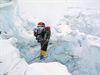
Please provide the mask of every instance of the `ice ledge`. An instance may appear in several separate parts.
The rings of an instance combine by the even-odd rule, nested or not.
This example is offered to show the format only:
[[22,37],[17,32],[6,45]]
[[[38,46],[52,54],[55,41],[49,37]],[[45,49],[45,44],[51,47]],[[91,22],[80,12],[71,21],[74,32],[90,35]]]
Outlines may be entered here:
[[3,8],[9,6],[13,4],[13,1],[11,2],[0,4],[0,8]]

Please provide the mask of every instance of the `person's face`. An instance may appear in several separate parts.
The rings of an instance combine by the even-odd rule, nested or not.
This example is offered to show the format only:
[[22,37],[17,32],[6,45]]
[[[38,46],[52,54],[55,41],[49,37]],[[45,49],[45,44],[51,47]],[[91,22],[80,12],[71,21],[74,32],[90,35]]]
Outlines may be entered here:
[[38,26],[38,33],[41,33],[44,28],[45,27],[42,27]]

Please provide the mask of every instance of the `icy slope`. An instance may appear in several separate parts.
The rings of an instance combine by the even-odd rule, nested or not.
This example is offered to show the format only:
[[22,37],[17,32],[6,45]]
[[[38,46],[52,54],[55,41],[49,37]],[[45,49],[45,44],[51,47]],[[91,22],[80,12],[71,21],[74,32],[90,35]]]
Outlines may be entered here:
[[19,74],[23,75],[28,65],[25,61],[25,59],[24,61],[21,57],[20,59],[20,54],[18,50],[19,49],[17,49],[11,45],[10,41],[4,40],[0,40],[0,63],[1,61],[0,66],[0,75],[6,74],[7,73],[9,75],[19,75]]
[[[68,70],[74,75],[89,75],[93,74],[94,75],[98,75],[100,74],[99,69],[100,71],[100,59],[99,61],[100,55],[100,38],[89,34],[83,33],[85,30],[82,32],[79,31],[82,29],[78,30],[72,30],[74,27],[69,26],[71,25],[66,24],[67,21],[63,22],[62,22],[52,28],[52,34],[50,42],[47,53],[48,55],[48,56],[45,61],[45,62],[49,62],[56,61],[61,63],[67,66],[68,66]],[[26,50],[27,56],[29,56],[28,58],[26,58],[28,61],[30,57],[30,54],[32,54],[33,57],[32,58],[37,57],[40,53],[39,54],[40,50],[39,51],[40,47],[39,44],[36,43],[32,46],[34,47],[29,47],[28,54]],[[39,59],[37,60],[33,60],[33,62],[36,61],[40,60]],[[74,26],[74,23],[76,22],[72,22]],[[31,61],[32,61],[31,58],[30,60]],[[76,29],[78,29],[77,27]]]
[[68,35],[66,35],[66,39],[61,40],[59,39],[63,37],[60,36],[57,42],[53,44],[51,45],[53,46],[49,46],[48,53],[49,57],[48,55],[47,62],[48,60],[51,61],[49,60],[54,61],[58,61],[62,63],[67,65],[69,70],[73,75],[78,75],[76,74],[83,75],[89,75],[93,74],[94,75],[98,75],[100,74],[98,70],[100,69],[100,59],[99,61],[100,55],[100,38],[98,37],[91,36],[86,34],[75,31],[72,32]]
[[[66,12],[66,1],[64,0],[33,0],[35,1],[31,0],[30,1],[24,0],[18,0],[19,4],[18,2],[19,5],[20,15],[25,19],[35,18],[31,21],[35,21],[35,19],[42,20],[40,21],[44,21],[47,23],[45,24],[52,25],[56,25],[56,24],[59,20]],[[63,13],[62,11],[63,8]]]
[[[95,14],[91,14],[87,15],[89,14],[85,14],[81,12],[79,14],[75,15],[68,15],[68,14],[63,17],[60,21],[59,23],[64,23],[71,27],[73,30],[79,30],[80,32],[84,32],[84,33],[93,35],[98,36],[100,36],[100,23],[99,18],[100,20],[100,15],[96,13]],[[95,11],[96,11],[96,10],[95,9]]]
[[[17,11],[16,7],[18,6],[14,6],[14,3],[9,5],[6,4],[9,4],[11,2],[7,3],[2,3],[1,5],[5,6],[1,8],[0,9],[0,35],[2,39],[8,39],[13,37],[17,39],[17,43],[15,44],[18,44],[18,48],[20,48],[20,45],[22,50],[24,46],[25,48],[25,46],[28,47],[26,46],[27,44],[31,45],[31,42],[33,45],[34,40],[33,33],[32,32],[34,31],[28,31],[26,30],[29,28],[24,26],[26,25],[27,26],[27,23],[23,20],[22,20],[20,16],[19,17]],[[26,54],[24,53],[20,55],[26,56]],[[28,26],[30,26],[29,24]],[[28,28],[26,29],[24,28]],[[24,51],[25,53],[25,50]]]
[[[98,1],[97,6],[94,5],[97,9],[88,8],[84,6],[86,3],[81,0],[77,0],[79,4],[78,3],[79,6],[77,8],[77,2],[73,2],[75,5],[75,7],[68,7],[67,12],[65,15],[64,12],[66,11],[66,7],[64,2],[61,3],[61,5],[59,5],[59,1],[57,5],[54,5],[57,3],[52,3],[52,0],[49,7],[47,3],[44,6],[44,3],[41,5],[38,4],[34,5],[36,3],[31,3],[30,1],[28,5],[24,5],[28,3],[27,1],[19,0],[23,3],[19,5],[21,5],[27,7],[21,10],[21,16],[23,16],[25,20],[22,21],[20,17],[20,20],[16,15],[15,17],[16,13],[12,10],[14,10],[12,6],[7,7],[3,8],[0,9],[0,21],[1,19],[0,25],[0,29],[2,32],[2,34],[0,36],[5,39],[7,39],[14,36],[14,37],[18,39],[17,43],[16,44],[17,48],[19,48],[21,52],[21,55],[28,61],[26,62],[32,61],[32,59],[40,54],[40,48],[39,44],[36,43],[35,37],[33,37],[32,32],[33,29],[35,25],[33,24],[36,23],[36,18],[38,22],[39,20],[40,19],[48,21],[45,23],[49,25],[50,25],[52,30],[52,34],[49,47],[48,48],[48,56],[45,61],[48,62],[55,61],[60,62],[65,65],[68,66],[68,70],[74,75],[99,75],[100,73],[100,59],[99,61],[100,55],[100,39],[99,37],[95,37],[98,36],[100,36],[99,31],[100,33],[100,25],[99,18],[100,20],[99,14]],[[37,5],[39,5],[41,8],[42,9],[46,6],[46,7],[43,12],[42,10],[41,16],[39,14],[41,11],[39,7]],[[58,20],[63,17],[64,15],[64,19],[60,21],[62,22],[58,24]],[[30,9],[34,7],[31,5],[36,6],[36,9],[33,10]],[[54,8],[50,10],[47,9],[49,8],[47,7]],[[48,15],[46,19],[45,17],[45,14]],[[92,0],[95,1],[91,4],[96,3],[94,2],[98,0]],[[82,7],[80,7],[82,3],[84,4]],[[58,13],[59,14],[54,15],[57,11]],[[51,7],[51,4],[54,4],[53,7]],[[39,10],[35,12],[37,9],[37,6]],[[28,21],[28,25],[27,26],[26,21]],[[90,0],[88,1],[85,2],[91,2]],[[58,10],[55,12],[56,8]],[[80,5],[80,1],[82,1],[81,3]],[[31,22],[29,22],[30,20],[31,18]],[[97,36],[93,36],[93,35],[95,35]],[[27,9],[30,8],[29,10]],[[31,10],[30,12],[28,11]],[[51,10],[52,10],[52,14],[51,11]],[[46,11],[47,13],[44,12]],[[31,67],[29,70],[30,71]],[[29,74],[31,73],[26,73]]]
[[30,74],[42,75],[46,74],[47,75],[52,75],[50,74],[55,75],[56,73],[56,75],[60,74],[58,75],[70,75],[72,74],[68,73],[67,69],[64,65],[60,65],[62,64],[56,62],[52,63],[36,63],[28,65],[25,61],[25,60],[20,57],[20,55],[19,50],[12,46],[10,41],[8,40],[0,40],[0,75],[5,75],[3,74],[12,75],[32,75]]
[[[39,3],[39,0],[35,2],[29,1],[31,2],[24,1],[24,2],[21,8],[21,14],[24,13],[23,17],[25,17],[30,21],[31,18],[31,22],[33,21],[37,22],[36,21],[35,19],[42,19],[43,21],[45,20],[47,25],[50,25],[52,30],[52,34],[50,42],[48,49],[48,53],[47,51],[48,56],[45,61],[47,62],[56,61],[60,62],[68,66],[68,70],[74,75],[98,75],[100,74],[99,69],[100,71],[100,59],[99,61],[100,55],[100,51],[99,53],[100,47],[100,38],[96,36],[100,36],[100,21],[99,23],[100,15],[99,17],[100,11],[100,1],[98,0],[66,0],[66,3],[65,3],[61,1],[61,5],[60,5],[58,0],[56,4],[57,5],[53,5],[53,1],[47,2],[48,0],[45,3],[45,0],[40,1]],[[27,52],[27,56],[30,58],[32,57],[33,58],[39,55],[40,49],[39,51],[40,47],[39,44],[35,44],[28,50],[29,54]],[[56,15],[49,15],[52,14],[56,11],[57,11]],[[49,7],[54,9],[49,10],[45,10],[49,8]],[[24,8],[25,4],[27,9]],[[31,10],[31,8],[34,7],[33,10]],[[26,12],[30,10],[32,11],[29,12]],[[33,55],[31,56],[30,55],[31,53]],[[28,14],[28,16],[26,15],[24,14]],[[26,58],[27,60],[28,58],[26,56]],[[32,21],[33,16],[34,18]],[[41,4],[41,5],[38,4],[42,3]],[[49,4],[48,5],[48,6],[45,5]],[[45,17],[45,14],[47,15]],[[60,22],[57,21],[61,20],[60,21]],[[52,8],[55,7],[57,8]],[[30,9],[28,9],[29,7]],[[46,13],[44,12],[48,12]],[[65,15],[64,13],[65,11]],[[64,19],[63,17],[64,15]],[[55,20],[56,18],[56,22]],[[93,36],[94,34],[95,36]],[[35,4],[37,5],[34,5]],[[67,6],[64,6],[65,5]],[[62,9],[59,9],[60,8]],[[29,16],[31,17],[28,17]]]

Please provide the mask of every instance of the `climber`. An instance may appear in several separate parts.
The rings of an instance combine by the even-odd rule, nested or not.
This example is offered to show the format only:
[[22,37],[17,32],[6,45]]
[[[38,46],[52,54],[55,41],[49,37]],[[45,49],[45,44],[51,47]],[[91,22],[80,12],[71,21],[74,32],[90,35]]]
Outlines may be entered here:
[[40,60],[44,58],[46,55],[48,44],[50,38],[51,32],[50,27],[49,26],[45,26],[45,23],[44,22],[40,22],[36,25],[38,26],[34,29],[34,35],[36,38],[37,42],[41,44],[41,49],[40,56]]

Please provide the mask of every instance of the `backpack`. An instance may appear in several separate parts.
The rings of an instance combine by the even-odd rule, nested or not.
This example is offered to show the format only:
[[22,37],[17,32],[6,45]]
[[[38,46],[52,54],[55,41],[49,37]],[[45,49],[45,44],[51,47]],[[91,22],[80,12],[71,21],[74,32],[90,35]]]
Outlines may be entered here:
[[45,27],[45,29],[47,33],[47,39],[50,39],[51,34],[51,30],[50,26],[46,26],[48,27]]

